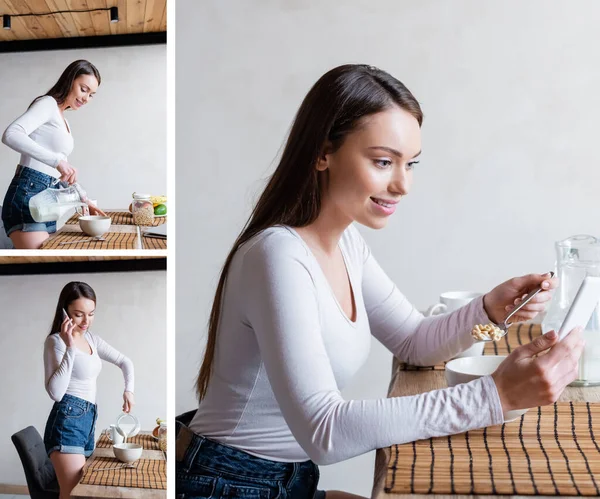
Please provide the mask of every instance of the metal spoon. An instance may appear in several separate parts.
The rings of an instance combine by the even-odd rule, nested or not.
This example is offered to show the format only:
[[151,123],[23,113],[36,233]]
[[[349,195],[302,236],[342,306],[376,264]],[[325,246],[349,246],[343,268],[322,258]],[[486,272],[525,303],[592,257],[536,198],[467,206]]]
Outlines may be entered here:
[[[513,323],[508,321],[512,317],[541,291],[544,289],[538,286],[538,288],[529,293],[523,300],[506,318],[503,323],[494,325],[502,331],[500,338],[504,337],[508,332],[508,330]],[[477,341],[490,342],[496,341],[490,337],[486,339],[482,339]],[[554,277],[554,272],[550,272],[550,278]]]
[[81,239],[80,239],[72,241],[62,242],[58,244],[63,245],[65,245],[77,243],[82,242],[90,242],[101,241],[105,241],[106,239],[100,236],[99,236],[91,238]]

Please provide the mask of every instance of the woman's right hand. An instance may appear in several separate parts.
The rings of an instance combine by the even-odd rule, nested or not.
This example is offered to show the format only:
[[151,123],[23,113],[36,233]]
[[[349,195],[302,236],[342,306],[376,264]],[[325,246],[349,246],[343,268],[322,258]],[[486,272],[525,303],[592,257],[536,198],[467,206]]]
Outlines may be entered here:
[[77,170],[72,166],[65,160],[61,160],[58,164],[57,169],[61,174],[60,180],[66,182],[70,185],[77,181]]
[[75,325],[72,320],[68,317],[66,317],[63,322],[61,326],[60,336],[65,343],[68,348],[75,345],[74,344],[73,332]]
[[[558,335],[555,331],[551,331],[542,336],[535,338],[531,343],[518,347],[503,361],[492,375],[498,390],[504,413],[508,411],[547,405],[556,402],[566,386],[578,377],[578,363],[585,343],[582,336],[582,328],[574,328],[562,341],[558,341]],[[543,355],[536,356],[547,349],[551,349]]]

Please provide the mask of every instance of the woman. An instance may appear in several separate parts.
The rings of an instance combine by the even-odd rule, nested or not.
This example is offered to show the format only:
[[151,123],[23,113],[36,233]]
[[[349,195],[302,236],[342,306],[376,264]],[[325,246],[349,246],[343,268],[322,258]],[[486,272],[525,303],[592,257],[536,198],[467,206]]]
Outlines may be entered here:
[[63,288],[58,301],[50,335],[46,339],[44,347],[45,388],[55,402],[45,426],[44,441],[46,450],[54,466],[59,483],[61,499],[70,497],[71,491],[79,481],[86,457],[90,456],[94,448],[94,430],[97,417],[96,394],[96,380],[102,367],[101,359],[120,367],[125,381],[123,411],[130,412],[134,404],[134,370],[132,361],[90,331],[94,319],[96,304],[96,294],[88,284],[81,282],[70,282]]
[[[37,223],[32,217],[29,208],[29,201],[32,196],[61,181],[67,184],[75,183],[77,179],[77,171],[67,160],[74,144],[70,127],[64,115],[67,109],[78,110],[94,96],[101,81],[100,74],[94,65],[84,60],[77,60],[68,66],[54,86],[45,95],[35,99],[25,113],[8,126],[2,137],[2,142],[22,155],[14,177],[5,196],[2,208],[2,218],[6,231],[16,249],[37,249],[56,229],[56,222]],[[100,209],[88,203],[91,214],[105,214]]]
[[[317,491],[318,464],[330,464],[391,445],[503,423],[503,412],[551,403],[576,375],[576,363],[583,346],[578,330],[558,344],[554,332],[514,351],[492,375],[456,387],[408,397],[373,400],[344,400],[339,393],[367,359],[372,334],[401,360],[416,365],[432,365],[454,357],[475,343],[469,332],[476,323],[500,322],[525,293],[542,284],[544,290],[520,312],[519,320],[531,319],[543,308],[557,282],[548,275],[530,275],[509,280],[463,308],[447,315],[424,318],[405,298],[379,266],[352,221],[376,229],[384,227],[402,199],[409,192],[421,147],[422,112],[417,101],[403,84],[382,70],[366,65],[345,65],[329,71],[314,85],[299,108],[280,162],[224,264],[210,316],[208,342],[197,385],[200,406],[186,426],[179,417],[177,447],[177,494],[192,497],[235,497],[338,498],[358,497],[346,493]],[[537,359],[534,355],[550,347],[550,353]]]

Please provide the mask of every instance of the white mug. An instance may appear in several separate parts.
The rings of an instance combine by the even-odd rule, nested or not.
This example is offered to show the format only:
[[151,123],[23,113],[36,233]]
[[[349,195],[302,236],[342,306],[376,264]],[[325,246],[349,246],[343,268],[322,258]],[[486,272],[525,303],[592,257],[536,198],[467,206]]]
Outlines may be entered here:
[[451,312],[460,308],[481,295],[481,293],[464,291],[451,291],[440,294],[440,302],[430,307],[425,314],[427,316],[437,315]]
[[124,442],[124,438],[122,434],[118,431],[117,426],[116,424],[111,424],[109,429],[107,431],[107,435],[110,441],[114,444],[119,444]]
[[[464,291],[452,291],[443,293],[440,296],[440,302],[430,307],[425,314],[427,316],[437,315],[452,312],[466,305],[474,299],[482,295],[481,293]],[[482,355],[484,348],[484,342],[475,342],[472,346],[455,356],[454,358],[475,356]]]

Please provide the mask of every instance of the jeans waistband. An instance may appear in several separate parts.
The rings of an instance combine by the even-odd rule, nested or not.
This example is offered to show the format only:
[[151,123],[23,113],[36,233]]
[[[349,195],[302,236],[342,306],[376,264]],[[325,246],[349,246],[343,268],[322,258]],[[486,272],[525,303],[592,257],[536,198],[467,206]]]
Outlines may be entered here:
[[79,407],[87,411],[91,409],[96,409],[96,404],[80,398],[69,394],[65,394],[61,400],[61,401],[56,404],[68,404]]
[[57,179],[51,176],[31,168],[22,165],[18,165],[15,172],[15,177],[19,178],[23,178],[40,181],[49,187],[54,183],[56,183]]
[[213,441],[195,433],[179,421],[176,421],[176,461],[181,464],[188,472],[196,466],[205,466],[225,473],[229,472],[233,474],[260,479],[287,480],[294,476],[300,466],[316,466],[310,461],[299,463],[289,463],[273,461],[257,457],[229,446]]

